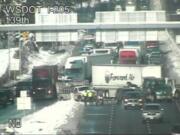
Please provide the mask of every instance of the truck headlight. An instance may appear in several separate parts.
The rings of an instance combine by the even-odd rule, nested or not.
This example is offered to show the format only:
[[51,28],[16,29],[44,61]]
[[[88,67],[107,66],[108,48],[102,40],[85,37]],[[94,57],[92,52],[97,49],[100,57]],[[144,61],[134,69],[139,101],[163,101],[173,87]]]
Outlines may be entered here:
[[48,94],[51,94],[53,92],[50,90],[48,90]]
[[125,102],[128,102],[128,99],[124,99]]

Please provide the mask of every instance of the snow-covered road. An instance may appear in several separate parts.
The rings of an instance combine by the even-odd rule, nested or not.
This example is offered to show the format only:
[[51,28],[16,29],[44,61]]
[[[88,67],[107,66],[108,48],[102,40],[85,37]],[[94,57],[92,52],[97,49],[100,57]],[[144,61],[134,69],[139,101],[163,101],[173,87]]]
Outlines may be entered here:
[[63,125],[67,124],[69,119],[71,119],[77,115],[79,114],[77,112],[80,108],[81,104],[74,101],[74,100],[71,100],[67,101],[59,101],[55,103],[54,104],[44,108],[41,110],[33,114],[23,117],[22,122],[22,127],[20,128],[15,129],[18,135],[19,134],[56,134],[57,132],[62,133],[63,133],[63,129],[60,128],[61,125]]
[[[58,101],[55,103],[49,106],[47,106],[42,109],[38,111],[23,117],[22,120],[22,127],[20,128],[16,128],[15,131],[19,134],[56,134],[57,132],[62,134],[66,130],[73,130],[73,132],[77,132],[77,123],[75,124],[74,122],[79,121],[73,119],[78,119],[79,113],[82,107],[83,106],[79,103],[78,103],[73,100],[68,100],[70,101]],[[33,66],[48,65],[53,65],[57,64],[59,67],[63,66],[66,60],[71,54],[74,47],[70,45],[65,53],[61,54],[50,54],[46,51],[40,50],[40,52],[29,56],[28,59],[30,62],[28,66],[28,73],[26,74],[20,75],[22,76],[18,78],[24,79],[22,78],[27,78],[30,76]],[[0,75],[4,74],[8,67],[9,61],[9,50],[5,49],[0,51],[1,56],[0,63],[1,61],[0,72],[1,70]],[[14,51],[18,49],[16,48],[10,50],[10,58],[11,62],[14,61],[13,54],[14,56]],[[65,127],[61,128],[59,127],[64,125],[68,125],[69,128]],[[69,122],[70,119],[74,121],[73,123]],[[12,63],[14,64],[18,64],[19,66],[19,63]]]

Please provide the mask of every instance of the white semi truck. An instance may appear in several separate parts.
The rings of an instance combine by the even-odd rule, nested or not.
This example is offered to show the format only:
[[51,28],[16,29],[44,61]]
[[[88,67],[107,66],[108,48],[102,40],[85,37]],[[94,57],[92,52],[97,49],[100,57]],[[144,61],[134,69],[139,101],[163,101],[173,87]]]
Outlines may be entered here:
[[143,78],[152,77],[159,78],[163,77],[161,75],[161,66],[159,65],[138,65],[122,64],[118,64],[116,65],[94,65],[92,68],[92,84],[95,89],[100,90],[105,90],[107,91],[109,95],[107,96],[111,97],[115,97],[116,91],[118,89],[127,86],[127,82],[131,82],[133,84],[137,85],[138,87],[142,87],[143,82]]
[[65,65],[64,71],[64,75],[62,76],[62,80],[77,81],[81,81],[79,82],[86,80],[91,81],[92,75],[92,65],[99,64],[111,64],[112,60],[112,55],[110,54],[95,54],[93,55],[79,56],[69,57],[66,62]]

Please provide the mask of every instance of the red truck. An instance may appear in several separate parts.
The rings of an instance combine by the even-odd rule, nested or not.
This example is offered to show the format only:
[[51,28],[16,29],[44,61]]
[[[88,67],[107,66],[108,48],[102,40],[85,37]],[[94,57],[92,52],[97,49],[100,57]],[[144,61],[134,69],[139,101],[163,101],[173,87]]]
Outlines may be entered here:
[[33,68],[32,71],[32,95],[33,99],[52,99],[57,98],[56,84],[57,80],[58,73],[57,69],[57,65],[44,65],[42,66],[38,66]]
[[122,64],[137,64],[139,60],[138,51],[137,49],[120,49],[119,52],[119,63]]

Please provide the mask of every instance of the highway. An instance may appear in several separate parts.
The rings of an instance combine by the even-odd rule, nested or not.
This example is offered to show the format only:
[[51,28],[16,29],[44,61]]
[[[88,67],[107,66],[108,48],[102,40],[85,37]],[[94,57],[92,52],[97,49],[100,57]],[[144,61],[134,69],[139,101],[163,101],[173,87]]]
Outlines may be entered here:
[[175,123],[180,123],[180,116],[178,111],[174,102],[170,103],[166,102],[162,102],[161,104],[163,107],[165,112],[164,119],[162,123],[154,122],[156,121],[150,122],[148,121],[144,123],[142,122],[141,111],[140,109],[130,109],[126,110],[120,105],[115,104],[109,105],[98,106],[94,105],[90,105],[84,108],[84,112],[81,119],[80,120],[80,126],[79,133],[82,134],[118,134],[122,135],[137,134],[161,134],[163,135],[170,134],[171,129],[171,125]]

